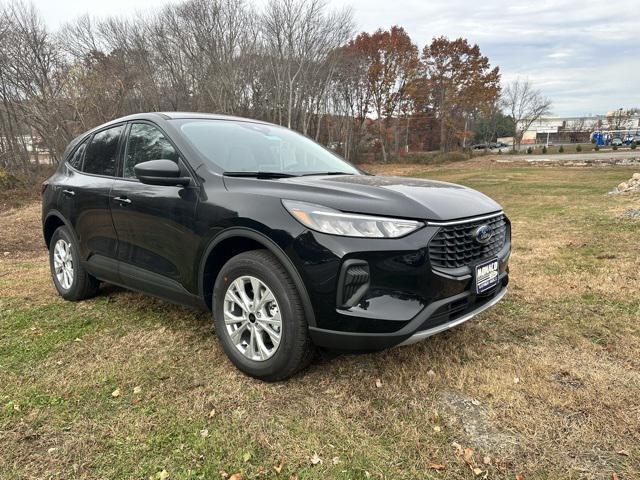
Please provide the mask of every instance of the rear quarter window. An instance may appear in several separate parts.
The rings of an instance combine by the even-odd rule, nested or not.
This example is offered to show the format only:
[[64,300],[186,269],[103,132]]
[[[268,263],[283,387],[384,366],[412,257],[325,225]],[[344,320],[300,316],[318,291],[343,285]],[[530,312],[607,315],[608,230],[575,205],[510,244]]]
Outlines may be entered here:
[[120,125],[99,132],[95,134],[86,149],[84,159],[83,172],[93,174],[109,176],[115,176],[119,142],[120,137],[124,126]]
[[85,141],[78,147],[76,149],[72,155],[67,160],[70,166],[77,170],[82,170],[82,165],[84,153],[86,148],[87,142]]

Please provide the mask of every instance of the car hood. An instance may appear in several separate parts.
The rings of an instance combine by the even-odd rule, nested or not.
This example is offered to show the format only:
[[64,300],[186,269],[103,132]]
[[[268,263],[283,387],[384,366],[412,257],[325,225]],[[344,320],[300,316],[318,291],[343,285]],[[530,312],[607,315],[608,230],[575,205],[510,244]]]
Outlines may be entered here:
[[243,191],[260,195],[278,196],[283,199],[298,200],[327,206],[341,211],[431,220],[438,221],[459,219],[501,211],[500,205],[485,195],[473,189],[450,183],[430,180],[392,176],[348,175],[326,176],[314,175],[270,180],[250,178],[235,178],[225,177],[225,185],[231,191]]

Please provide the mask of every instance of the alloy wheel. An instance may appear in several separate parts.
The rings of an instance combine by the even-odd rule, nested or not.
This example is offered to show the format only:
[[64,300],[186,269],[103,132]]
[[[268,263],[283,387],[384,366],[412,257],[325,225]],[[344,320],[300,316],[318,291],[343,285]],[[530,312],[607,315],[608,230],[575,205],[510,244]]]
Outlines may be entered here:
[[261,280],[252,276],[241,276],[234,280],[226,290],[224,304],[224,320],[227,332],[232,342],[239,351],[247,358],[254,361],[265,361],[272,357],[276,352],[281,342],[282,332],[282,321],[279,306],[271,289]]
[[70,289],[73,283],[74,275],[74,271],[73,260],[70,243],[61,238],[56,243],[54,247],[53,257],[54,269],[54,273],[61,287],[66,290]]

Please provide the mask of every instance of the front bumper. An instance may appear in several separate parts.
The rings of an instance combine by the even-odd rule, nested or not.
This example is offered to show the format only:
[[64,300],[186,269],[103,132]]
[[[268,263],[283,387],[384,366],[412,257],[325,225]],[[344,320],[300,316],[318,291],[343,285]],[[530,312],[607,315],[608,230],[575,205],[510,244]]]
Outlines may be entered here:
[[[504,297],[507,291],[508,276],[504,274],[495,290],[487,295],[476,297],[467,292],[433,302],[411,321],[398,331],[385,333],[347,332],[310,327],[310,334],[313,341],[317,346],[334,350],[353,351],[375,351],[399,345],[409,345],[461,324],[467,321],[496,304]],[[448,314],[442,311],[450,306],[467,301],[465,308],[458,308]]]
[[[504,296],[508,282],[508,263],[511,248],[509,223],[508,238],[503,248],[496,254],[499,264],[499,282],[491,291],[480,294],[475,293],[474,265],[483,262],[484,258],[466,268],[443,269],[432,264],[429,253],[430,241],[439,230],[439,226],[428,226],[406,237],[398,239],[365,239],[331,236],[308,231],[299,236],[287,253],[294,261],[306,285],[315,315],[315,321],[309,325],[310,336],[316,345],[325,348],[348,351],[366,351],[379,350],[402,344],[408,344],[460,324],[496,303]],[[367,278],[366,289],[352,302],[344,302],[345,271],[350,265],[356,268],[353,277],[363,275]]]

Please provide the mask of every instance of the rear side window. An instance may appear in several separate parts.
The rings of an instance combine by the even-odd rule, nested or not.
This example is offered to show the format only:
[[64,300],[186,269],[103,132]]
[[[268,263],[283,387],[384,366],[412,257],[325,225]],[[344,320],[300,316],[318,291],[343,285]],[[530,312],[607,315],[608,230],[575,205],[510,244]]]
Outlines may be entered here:
[[160,159],[171,160],[178,163],[178,154],[172,145],[158,128],[148,124],[132,124],[128,138],[123,173],[123,178],[135,178],[134,168],[136,164],[152,160],[158,160]]
[[77,170],[82,170],[82,165],[83,157],[87,142],[85,141],[76,149],[72,156],[68,159],[68,163]]
[[123,128],[121,125],[96,133],[86,149],[83,170],[86,173],[110,176],[114,176],[116,171],[116,163],[117,159],[119,138]]

